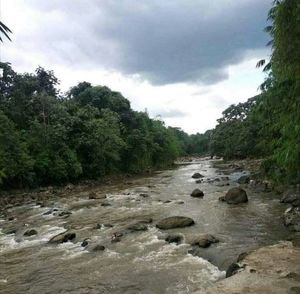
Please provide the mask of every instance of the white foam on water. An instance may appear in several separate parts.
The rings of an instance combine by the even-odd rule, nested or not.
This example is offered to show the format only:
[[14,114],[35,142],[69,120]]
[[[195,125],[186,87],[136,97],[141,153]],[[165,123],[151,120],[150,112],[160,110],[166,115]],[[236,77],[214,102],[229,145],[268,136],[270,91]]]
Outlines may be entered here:
[[78,243],[73,243],[69,241],[69,242],[62,243],[58,245],[57,244],[57,249],[62,249],[63,251],[63,255],[62,253],[61,259],[70,259],[75,258],[84,254],[88,253],[88,251]]
[[104,251],[104,255],[108,257],[118,258],[122,258],[121,257],[120,253],[119,253],[115,251],[113,251],[109,249],[105,249]]
[[28,239],[21,237],[24,239],[17,239],[15,234],[4,235],[0,235],[0,252],[4,252],[14,250],[18,250],[23,248],[35,246],[39,245],[43,243],[46,243],[54,236],[65,231],[65,229],[60,227],[54,227],[49,225],[45,225],[38,228],[37,227],[38,234],[30,237]]

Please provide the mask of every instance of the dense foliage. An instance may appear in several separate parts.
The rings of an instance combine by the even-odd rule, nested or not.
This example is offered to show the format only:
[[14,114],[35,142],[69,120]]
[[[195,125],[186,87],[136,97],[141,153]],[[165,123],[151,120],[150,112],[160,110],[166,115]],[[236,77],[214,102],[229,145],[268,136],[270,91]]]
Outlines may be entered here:
[[266,157],[262,167],[265,172],[276,181],[282,183],[299,183],[300,179],[300,2],[296,0],[285,0],[281,1],[274,1],[274,5],[268,14],[271,25],[266,28],[272,39],[269,43],[272,47],[272,54],[270,60],[266,65],[264,60],[260,61],[259,65],[264,67],[267,77],[265,81],[261,86],[262,94],[250,99],[246,102],[231,106],[223,112],[223,117],[218,121],[218,125],[213,132],[211,143],[211,153],[230,158],[257,157]]
[[18,74],[6,63],[0,63],[3,72],[3,77],[0,81],[0,186],[5,187],[18,187],[44,185],[52,183],[62,183],[84,179],[92,179],[111,174],[120,173],[134,173],[143,172],[153,168],[163,167],[171,164],[180,155],[203,152],[200,145],[194,142],[202,139],[203,135],[194,135],[194,139],[179,129],[165,127],[163,121],[150,119],[147,113],[132,110],[129,101],[120,94],[102,86],[93,86],[89,83],[83,82],[72,88],[65,94],[61,94],[57,89],[58,81],[52,72],[39,67],[34,74]]

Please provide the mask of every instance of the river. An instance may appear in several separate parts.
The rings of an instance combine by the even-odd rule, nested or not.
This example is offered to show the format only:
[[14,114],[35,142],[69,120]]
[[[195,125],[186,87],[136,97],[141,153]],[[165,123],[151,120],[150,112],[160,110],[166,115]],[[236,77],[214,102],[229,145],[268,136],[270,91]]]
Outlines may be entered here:
[[[0,215],[0,293],[10,294],[23,293],[92,293],[191,293],[197,290],[203,291],[217,280],[224,278],[226,268],[240,253],[287,238],[287,232],[282,223],[281,216],[284,208],[273,193],[255,193],[247,188],[249,203],[231,206],[217,200],[231,187],[237,186],[236,179],[245,173],[241,171],[228,174],[215,168],[212,160],[203,160],[196,163],[158,172],[153,175],[134,179],[130,182],[111,185],[103,185],[91,188],[97,195],[106,195],[106,199],[89,199],[88,195],[91,191],[70,192],[67,197],[54,197],[46,201],[45,206],[33,201],[24,205],[9,208]],[[189,253],[192,248],[186,241],[179,245],[166,243],[165,236],[170,232],[182,233],[186,238],[201,233],[209,233],[217,237],[221,242],[212,245],[208,248],[196,249],[196,256]],[[175,215],[192,217],[196,224],[191,227],[161,231],[155,227],[156,222],[166,217]],[[122,231],[130,223],[151,218],[154,222],[146,224],[147,230],[128,233],[121,237],[121,242],[111,242],[113,234]],[[62,244],[48,244],[49,239],[67,229],[76,232],[76,239]],[[204,199],[194,198],[189,195],[196,187],[204,191]],[[198,184],[191,177],[194,172],[199,172],[205,176],[202,183]],[[28,237],[22,236],[27,229],[35,229],[38,234]],[[90,249],[97,244],[105,245],[105,250],[94,252]],[[89,245],[82,248],[81,243],[87,237]],[[221,177],[230,177],[222,182],[212,180]],[[70,211],[72,215],[57,215],[62,211]],[[11,229],[17,230],[10,234],[6,233]],[[54,208],[58,209],[52,213],[47,213]],[[228,181],[229,187],[221,184]]]

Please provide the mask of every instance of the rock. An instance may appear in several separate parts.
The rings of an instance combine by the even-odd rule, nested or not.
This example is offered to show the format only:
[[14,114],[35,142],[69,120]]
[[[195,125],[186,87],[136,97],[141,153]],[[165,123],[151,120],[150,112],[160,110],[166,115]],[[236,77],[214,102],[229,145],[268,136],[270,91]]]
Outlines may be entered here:
[[30,229],[24,232],[24,236],[28,237],[31,236],[36,235],[39,233],[34,229]]
[[233,187],[235,188],[231,188],[226,194],[224,200],[229,204],[236,204],[248,202],[247,194],[246,191],[241,188],[237,187]]
[[163,203],[167,204],[173,202],[170,200],[165,200]]
[[86,240],[85,238],[81,244],[82,247],[86,247],[89,243],[88,241],[90,240],[88,237]]
[[171,243],[176,243],[177,245],[181,243],[184,239],[184,236],[181,234],[171,234],[169,235],[165,238],[165,240],[166,242]]
[[169,229],[186,227],[195,224],[194,220],[188,217],[180,216],[173,216],[163,219],[156,224],[156,227],[160,229],[165,230]]
[[115,227],[111,224],[107,223],[102,225],[107,228],[110,228]]
[[199,184],[203,182],[203,180],[201,179],[199,179],[194,182],[197,184]]
[[99,244],[94,247],[92,249],[93,252],[102,251],[106,250],[105,249],[105,246]]
[[76,234],[74,232],[70,232],[66,231],[68,232],[64,232],[57,235],[53,237],[49,240],[49,243],[63,243],[74,240],[76,238]]
[[280,201],[282,203],[288,203],[295,207],[299,207],[300,205],[300,194],[298,193],[290,193],[292,194],[288,194],[284,195]]
[[178,203],[176,204],[182,204],[186,203],[182,200],[180,200],[176,202]]
[[103,194],[99,194],[95,192],[90,192],[88,195],[88,199],[92,200],[101,199],[105,199],[106,197],[107,196]]
[[240,177],[237,181],[239,184],[248,184],[250,181],[250,177],[248,175],[244,175]]
[[15,220],[15,217],[11,216],[12,217],[8,217],[8,221],[12,221]]
[[69,211],[60,211],[62,212],[58,213],[58,216],[61,217],[67,218],[68,217],[73,213]]
[[121,237],[123,236],[123,233],[117,232],[113,234],[111,239],[111,243],[116,243],[121,241]]
[[138,222],[140,223],[136,223],[128,226],[128,229],[131,231],[144,231],[148,230],[148,228],[145,224]]
[[152,223],[153,221],[154,220],[150,217],[146,217],[138,221],[138,223]]
[[284,225],[286,226],[293,231],[295,231],[299,232],[300,230],[300,207],[290,207],[292,208],[288,208],[284,213],[283,217]]
[[141,193],[138,195],[144,198],[146,198],[150,196],[146,193]]
[[216,294],[239,293],[249,293],[253,294],[264,293],[294,293],[289,290],[295,289],[300,287],[299,272],[300,274],[300,248],[295,247],[289,242],[281,242],[278,244],[260,248],[251,252],[240,262],[229,267],[226,274],[227,278],[220,280],[208,287],[202,292],[194,292],[197,293]]
[[107,202],[103,202],[102,204],[101,202],[101,206],[108,207],[106,206],[111,206],[111,204]]
[[217,199],[220,201],[225,202],[225,196],[221,196]]
[[264,180],[265,181],[259,180],[250,180],[248,187],[252,189],[254,192],[259,193],[264,192],[268,192],[272,191],[273,187],[271,183],[271,182]]
[[237,263],[232,263],[232,265],[231,263],[226,271],[226,278],[230,277],[237,273],[238,271],[243,269],[243,267],[242,267]]
[[7,235],[12,234],[16,234],[17,230],[13,228],[8,228],[10,229],[3,230],[3,233]]
[[101,229],[102,225],[98,223],[92,228],[95,229]]
[[191,244],[192,245],[196,245],[202,248],[206,248],[210,246],[213,243],[217,243],[220,241],[212,235],[210,234],[200,234],[192,239]]
[[201,174],[199,173],[194,173],[192,176],[192,178],[196,179],[203,178],[205,177]]
[[202,198],[204,195],[203,191],[200,190],[200,189],[197,189],[193,190],[193,192],[189,195],[196,198]]
[[300,247],[300,235],[293,235],[290,239],[290,240],[292,243],[294,247]]

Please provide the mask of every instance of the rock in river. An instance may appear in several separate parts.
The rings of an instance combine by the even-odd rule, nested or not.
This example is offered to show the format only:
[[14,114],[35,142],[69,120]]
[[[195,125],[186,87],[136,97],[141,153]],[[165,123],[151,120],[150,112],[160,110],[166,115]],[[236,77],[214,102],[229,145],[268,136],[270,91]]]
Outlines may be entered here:
[[171,243],[176,243],[177,245],[181,243],[183,241],[184,237],[182,234],[171,234],[169,235],[165,238],[165,240],[166,242]]
[[220,241],[212,235],[210,234],[200,234],[192,239],[191,244],[192,245],[196,245],[200,247],[205,248],[209,247],[212,243],[217,243]]
[[104,251],[105,250],[105,246],[99,244],[97,245],[96,246],[92,248],[92,251],[96,252],[99,251]]
[[128,229],[131,231],[144,231],[148,230],[148,228],[144,223],[138,222],[139,223],[132,224],[128,226]]
[[30,229],[24,232],[24,236],[29,237],[30,236],[37,235],[38,232],[34,229]]
[[68,232],[64,232],[57,235],[53,237],[49,240],[49,243],[64,243],[70,241],[71,241],[76,238],[76,234],[74,232],[70,232],[66,231]]
[[286,210],[283,217],[284,219],[284,225],[291,229],[293,231],[300,231],[300,207],[291,207]]
[[205,177],[201,174],[199,173],[194,173],[192,176],[192,178],[197,179]]
[[239,184],[248,184],[250,181],[250,177],[248,175],[244,175],[240,177],[237,181]]
[[200,189],[197,189],[193,190],[193,191],[190,196],[197,198],[202,198],[204,195],[203,191],[200,190]]
[[163,230],[171,229],[176,228],[186,227],[195,224],[194,220],[188,217],[180,216],[173,216],[171,217],[170,217],[163,219],[156,224],[156,227]]
[[235,188],[231,188],[226,194],[224,198],[225,199],[219,199],[226,202],[229,204],[236,204],[248,202],[248,199],[246,191],[241,188],[237,187],[233,187]]
[[296,207],[300,207],[300,193],[296,193],[296,192],[294,193],[288,193],[285,195],[283,197],[280,201],[282,203],[288,203]]

